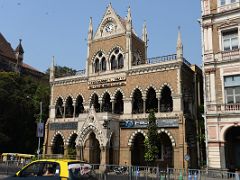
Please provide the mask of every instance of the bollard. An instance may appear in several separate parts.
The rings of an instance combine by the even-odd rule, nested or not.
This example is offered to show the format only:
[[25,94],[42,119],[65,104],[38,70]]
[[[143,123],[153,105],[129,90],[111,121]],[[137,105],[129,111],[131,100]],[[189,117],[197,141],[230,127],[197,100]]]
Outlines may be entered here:
[[192,180],[192,177],[190,171],[188,174],[188,180]]
[[180,169],[179,180],[183,180],[182,171]]
[[194,180],[198,180],[198,176],[196,171],[194,174]]
[[237,171],[235,174],[235,180],[239,180],[239,175]]

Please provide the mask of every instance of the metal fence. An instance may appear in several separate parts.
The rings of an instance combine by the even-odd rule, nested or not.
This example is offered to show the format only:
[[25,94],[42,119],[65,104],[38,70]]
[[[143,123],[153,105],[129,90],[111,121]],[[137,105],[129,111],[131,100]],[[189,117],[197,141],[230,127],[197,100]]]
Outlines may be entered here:
[[[108,165],[104,165],[92,164],[93,171],[98,180],[104,180],[216,180],[220,179],[233,180],[239,180],[239,176],[238,173],[233,173],[225,171],[215,170],[209,170],[187,169],[189,170],[183,169],[175,169],[173,168],[161,169],[157,167],[135,166],[130,166]],[[21,163],[17,161],[7,161],[5,162],[0,162],[0,175],[12,175],[14,174],[25,165],[25,163]]]

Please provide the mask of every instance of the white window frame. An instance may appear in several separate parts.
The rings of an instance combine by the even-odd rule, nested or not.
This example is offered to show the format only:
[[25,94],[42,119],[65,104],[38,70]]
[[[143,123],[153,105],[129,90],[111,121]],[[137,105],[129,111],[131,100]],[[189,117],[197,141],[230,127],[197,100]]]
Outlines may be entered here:
[[[239,26],[235,26],[237,25],[229,27],[226,27],[219,29],[218,33],[219,37],[219,47],[220,51],[224,51],[224,40],[223,33],[232,31],[237,30],[238,42],[238,50],[240,47],[240,39]],[[231,51],[231,50],[232,49],[228,50]]]
[[[222,50],[225,51],[231,51],[239,48],[239,38],[238,29],[232,29],[228,31],[223,31],[222,34]],[[234,48],[233,50],[233,39],[236,39],[237,37],[237,48]],[[224,41],[228,40],[229,42],[229,49],[225,49],[225,44],[226,42]],[[229,33],[228,35],[224,35],[224,33]],[[230,32],[232,31],[233,33]],[[235,32],[236,30],[236,34]]]
[[[218,4],[219,8],[221,6],[223,6],[235,3],[239,2],[239,0],[218,0]],[[223,4],[221,3],[224,2]],[[233,2],[234,1],[236,2]]]
[[[237,87],[227,87],[225,89],[225,100],[226,104],[233,104],[240,103],[240,102],[236,102],[236,97],[239,96],[240,96],[240,92],[239,94],[236,94],[236,88],[238,87],[239,89],[240,87],[240,86],[235,86]],[[228,95],[227,93],[227,89],[232,89],[233,90],[233,94],[232,95]],[[233,97],[233,103],[229,103],[228,101],[228,97]]]

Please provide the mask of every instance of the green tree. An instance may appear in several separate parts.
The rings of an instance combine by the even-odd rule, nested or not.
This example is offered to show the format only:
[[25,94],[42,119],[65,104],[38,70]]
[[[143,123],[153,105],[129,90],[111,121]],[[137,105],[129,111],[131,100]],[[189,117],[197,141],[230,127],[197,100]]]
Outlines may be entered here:
[[144,157],[147,162],[151,163],[155,162],[156,159],[159,151],[157,146],[158,138],[157,127],[156,123],[156,119],[155,114],[153,110],[150,110],[150,112],[148,118],[148,128],[147,137],[144,142],[145,148],[145,152]]
[[[39,114],[39,102],[42,100],[45,108],[43,111],[43,119],[46,120],[48,115],[49,97],[49,85],[45,82],[33,78],[28,76],[21,76],[17,73],[7,72],[0,72],[0,145],[0,152],[34,153],[37,147],[36,128],[36,119]],[[28,100],[27,96],[32,97]]]
[[[55,77],[59,77],[68,76],[75,75],[77,71],[77,70],[64,66],[57,66],[59,65],[55,66]],[[49,78],[50,69],[47,69],[46,72],[46,76],[48,76]]]

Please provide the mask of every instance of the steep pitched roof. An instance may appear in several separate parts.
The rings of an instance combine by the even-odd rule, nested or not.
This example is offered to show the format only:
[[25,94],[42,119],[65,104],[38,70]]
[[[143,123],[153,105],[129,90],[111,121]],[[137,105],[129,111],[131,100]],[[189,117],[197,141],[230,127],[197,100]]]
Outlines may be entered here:
[[0,32],[0,55],[10,58],[11,58],[11,59],[16,61],[15,54],[13,48],[12,48],[10,43],[9,43]]

